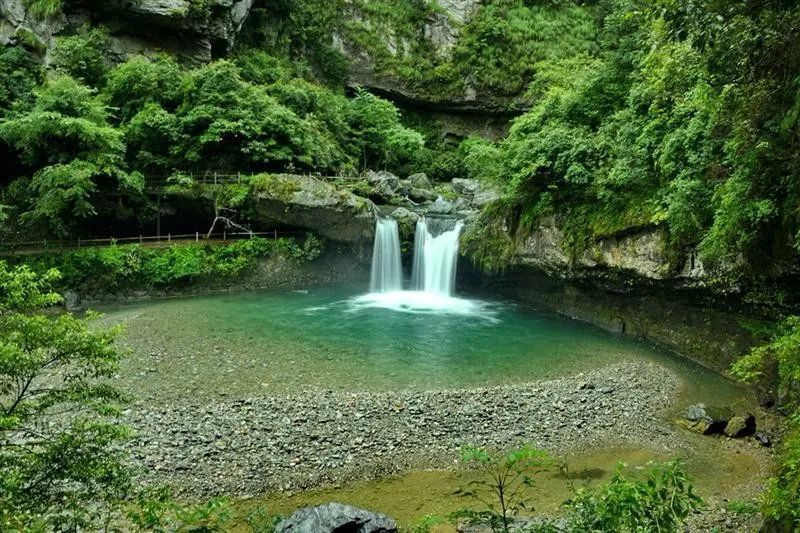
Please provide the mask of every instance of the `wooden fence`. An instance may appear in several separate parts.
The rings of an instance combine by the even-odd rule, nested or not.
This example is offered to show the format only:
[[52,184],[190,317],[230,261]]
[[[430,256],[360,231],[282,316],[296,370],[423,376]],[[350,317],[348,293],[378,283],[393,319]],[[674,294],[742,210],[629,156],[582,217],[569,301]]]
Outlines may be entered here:
[[50,251],[56,251],[92,247],[110,246],[117,244],[136,244],[154,246],[207,242],[220,242],[257,237],[277,239],[281,237],[294,237],[307,234],[302,231],[281,231],[275,230],[267,232],[224,232],[209,234],[197,232],[193,234],[172,234],[152,236],[115,237],[68,240],[55,239],[8,243],[0,243],[0,256],[29,255]]

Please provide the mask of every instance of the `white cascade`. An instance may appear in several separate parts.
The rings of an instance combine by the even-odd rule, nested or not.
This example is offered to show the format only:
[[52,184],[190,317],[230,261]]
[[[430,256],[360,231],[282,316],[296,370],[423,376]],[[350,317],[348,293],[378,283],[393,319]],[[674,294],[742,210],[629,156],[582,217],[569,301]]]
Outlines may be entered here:
[[454,293],[460,235],[463,225],[461,221],[429,219],[423,217],[418,221],[415,234],[415,243],[412,279],[412,289],[447,297],[451,297]]
[[392,219],[384,218],[377,221],[376,225],[370,285],[370,293],[382,293],[402,290],[402,274],[399,232],[397,222]]

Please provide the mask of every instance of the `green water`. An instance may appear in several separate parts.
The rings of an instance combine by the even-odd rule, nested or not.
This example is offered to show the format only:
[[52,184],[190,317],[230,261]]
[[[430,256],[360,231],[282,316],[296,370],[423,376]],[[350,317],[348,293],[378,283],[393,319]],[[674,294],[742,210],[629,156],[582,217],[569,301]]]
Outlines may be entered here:
[[441,311],[413,312],[361,307],[351,301],[359,291],[345,288],[322,288],[299,292],[258,292],[167,300],[104,308],[105,322],[126,324],[123,342],[130,350],[121,378],[137,397],[174,399],[248,395],[275,392],[296,392],[311,388],[355,390],[458,388],[522,382],[576,373],[610,363],[631,360],[652,360],[678,372],[686,382],[683,401],[708,401],[708,386],[713,386],[716,401],[730,403],[746,401],[744,391],[731,382],[695,364],[631,339],[616,336],[591,326],[505,301],[460,302],[469,308],[454,314]]

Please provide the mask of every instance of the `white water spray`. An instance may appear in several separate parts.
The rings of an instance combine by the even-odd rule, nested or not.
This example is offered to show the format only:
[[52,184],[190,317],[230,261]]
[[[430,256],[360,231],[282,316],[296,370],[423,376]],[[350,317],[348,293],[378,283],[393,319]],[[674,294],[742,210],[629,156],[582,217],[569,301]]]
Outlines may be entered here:
[[397,222],[392,219],[379,219],[376,225],[370,286],[370,293],[383,293],[402,290],[402,273],[399,234]]
[[491,319],[481,302],[453,297],[458,255],[458,242],[463,223],[452,219],[434,218],[422,218],[417,222],[411,290],[402,290],[402,278],[398,224],[392,219],[380,219],[376,226],[370,293],[351,300],[353,310],[376,307],[411,313],[444,314],[454,314],[474,316]]
[[463,225],[462,221],[456,221],[452,228],[453,221],[421,218],[417,224],[415,235],[415,245],[412,278],[412,288],[424,292],[449,297],[454,293],[460,234]]

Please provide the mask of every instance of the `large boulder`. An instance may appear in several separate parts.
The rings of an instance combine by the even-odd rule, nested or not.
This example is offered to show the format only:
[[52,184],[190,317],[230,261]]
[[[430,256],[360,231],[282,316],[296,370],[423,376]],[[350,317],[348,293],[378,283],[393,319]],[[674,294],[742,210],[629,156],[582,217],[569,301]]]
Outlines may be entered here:
[[369,171],[366,176],[368,182],[373,189],[376,196],[380,197],[381,199],[388,200],[398,195],[400,187],[400,179],[395,175],[386,171]]
[[407,238],[413,236],[419,217],[416,213],[412,212],[405,208],[399,207],[390,213],[390,217],[397,221],[401,237]]
[[733,438],[739,438],[754,435],[756,428],[756,422],[755,418],[751,413],[734,415],[727,423],[723,431],[726,436]]
[[695,432],[706,435],[722,433],[734,415],[732,411],[726,408],[711,407],[701,403],[688,407],[680,416],[676,421],[678,425]]
[[430,189],[432,186],[431,182],[427,174],[423,173],[418,173],[412,175],[407,178],[413,188],[424,189]]
[[309,507],[298,510],[290,517],[280,522],[276,527],[276,533],[397,533],[397,526],[395,521],[385,515],[374,513],[351,506],[338,503],[331,503],[314,507]]
[[348,191],[338,189],[329,183],[311,176],[289,175],[260,175],[253,180],[253,207],[258,217],[267,222],[277,223],[309,229],[330,240],[350,242],[368,240],[372,238],[377,217],[377,209],[373,203]]

